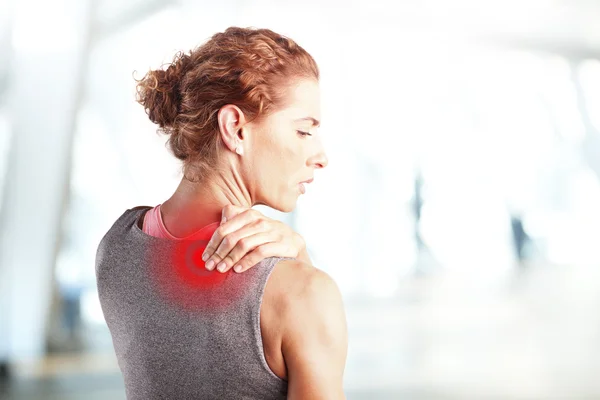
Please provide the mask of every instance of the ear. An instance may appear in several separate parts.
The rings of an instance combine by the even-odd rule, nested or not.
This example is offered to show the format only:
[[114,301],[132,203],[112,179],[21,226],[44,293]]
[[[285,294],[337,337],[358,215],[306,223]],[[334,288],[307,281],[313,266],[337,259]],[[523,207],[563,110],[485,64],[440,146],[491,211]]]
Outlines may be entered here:
[[243,139],[242,131],[242,127],[245,123],[245,118],[243,113],[236,105],[229,104],[222,107],[219,111],[218,116],[219,130],[224,143],[231,151],[235,152],[237,147]]

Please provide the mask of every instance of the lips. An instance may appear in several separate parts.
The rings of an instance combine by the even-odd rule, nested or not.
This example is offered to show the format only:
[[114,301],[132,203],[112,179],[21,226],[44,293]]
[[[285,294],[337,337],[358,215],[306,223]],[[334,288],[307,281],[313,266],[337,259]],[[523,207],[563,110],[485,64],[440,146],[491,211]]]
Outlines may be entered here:
[[312,178],[310,179],[305,181],[299,182],[302,183],[308,183],[306,184],[313,182],[314,178]]

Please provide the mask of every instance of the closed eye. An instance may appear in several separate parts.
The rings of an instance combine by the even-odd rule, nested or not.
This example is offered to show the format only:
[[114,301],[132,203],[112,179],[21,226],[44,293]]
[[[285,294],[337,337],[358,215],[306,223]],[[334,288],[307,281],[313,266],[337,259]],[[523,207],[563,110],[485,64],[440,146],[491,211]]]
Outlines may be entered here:
[[297,132],[303,136],[311,136],[313,135],[307,132],[299,131],[298,131]]

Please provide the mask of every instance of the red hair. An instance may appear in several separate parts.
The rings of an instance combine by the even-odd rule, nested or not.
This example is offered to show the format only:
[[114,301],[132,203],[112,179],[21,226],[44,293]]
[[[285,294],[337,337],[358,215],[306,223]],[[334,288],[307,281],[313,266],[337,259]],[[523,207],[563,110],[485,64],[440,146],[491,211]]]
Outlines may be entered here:
[[183,161],[184,176],[190,180],[203,179],[218,164],[219,148],[222,144],[219,133],[218,114],[221,107],[228,104],[233,104],[239,107],[249,121],[257,121],[286,106],[286,90],[296,79],[305,78],[319,79],[319,69],[311,55],[292,40],[268,29],[230,27],[223,32],[216,33],[206,42],[188,53],[178,52],[166,69],[151,70],[137,83],[137,101],[143,106],[151,121],[159,125],[158,131],[169,135],[168,146],[176,157]]

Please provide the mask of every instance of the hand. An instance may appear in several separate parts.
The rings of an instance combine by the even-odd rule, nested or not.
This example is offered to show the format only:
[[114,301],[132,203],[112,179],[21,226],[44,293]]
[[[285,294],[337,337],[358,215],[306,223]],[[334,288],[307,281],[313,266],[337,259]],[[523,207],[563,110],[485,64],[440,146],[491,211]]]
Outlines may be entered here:
[[205,250],[202,257],[206,264],[207,269],[212,270],[216,265],[219,272],[226,272],[233,267],[235,272],[243,272],[257,264],[264,259],[272,256],[287,257],[306,256],[304,239],[283,222],[266,217],[257,210],[232,205],[228,205],[223,208],[221,224],[214,233]]

